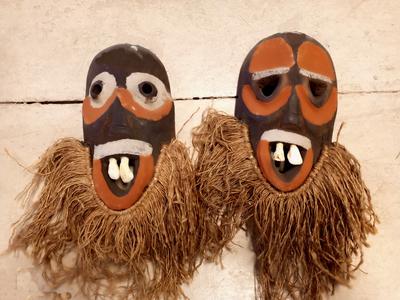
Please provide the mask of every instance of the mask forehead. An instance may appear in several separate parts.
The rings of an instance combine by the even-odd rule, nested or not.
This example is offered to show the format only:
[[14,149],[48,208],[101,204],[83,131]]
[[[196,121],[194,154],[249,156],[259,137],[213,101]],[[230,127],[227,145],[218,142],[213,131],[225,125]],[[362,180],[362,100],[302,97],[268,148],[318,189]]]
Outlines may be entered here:
[[268,39],[260,43],[255,49],[252,55],[249,67],[249,72],[253,73],[260,72],[265,70],[278,68],[285,67],[291,67],[294,63],[293,51],[291,47],[284,39],[280,37],[275,37],[277,38]]
[[149,50],[139,45],[123,44],[118,44],[107,48],[102,51],[95,56],[89,68],[87,76],[86,87],[86,96],[88,96],[90,87],[93,79],[99,74],[105,71],[111,74],[115,77],[117,85],[120,87],[126,87],[126,79],[131,73],[135,72],[148,73],[160,79],[164,84],[168,92],[170,92],[170,86],[167,73],[161,61]]
[[297,61],[298,67],[304,70],[325,76],[334,82],[336,79],[335,73],[332,61],[328,53],[320,46],[313,43],[309,41],[304,41],[300,46],[298,50]]

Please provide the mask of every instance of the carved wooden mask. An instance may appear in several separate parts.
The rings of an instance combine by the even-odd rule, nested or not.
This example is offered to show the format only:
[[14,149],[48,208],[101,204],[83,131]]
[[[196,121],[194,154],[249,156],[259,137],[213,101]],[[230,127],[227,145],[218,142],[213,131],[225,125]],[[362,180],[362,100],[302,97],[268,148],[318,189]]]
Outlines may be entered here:
[[163,145],[169,143],[175,136],[174,106],[172,101],[167,73],[161,61],[150,51],[142,47],[126,44],[119,44],[108,48],[100,52],[93,60],[88,71],[86,87],[86,96],[83,102],[83,121],[84,141],[90,148],[92,163],[92,176],[95,189],[100,199],[112,210],[123,210],[132,206],[141,196],[153,177],[155,165]]
[[263,175],[276,189],[285,192],[294,190],[303,184],[319,157],[323,146],[330,143],[337,109],[337,88],[335,70],[329,54],[325,48],[314,39],[304,34],[298,33],[280,33],[267,38],[259,42],[249,53],[242,66],[239,77],[235,110],[235,116],[248,125],[251,145]]

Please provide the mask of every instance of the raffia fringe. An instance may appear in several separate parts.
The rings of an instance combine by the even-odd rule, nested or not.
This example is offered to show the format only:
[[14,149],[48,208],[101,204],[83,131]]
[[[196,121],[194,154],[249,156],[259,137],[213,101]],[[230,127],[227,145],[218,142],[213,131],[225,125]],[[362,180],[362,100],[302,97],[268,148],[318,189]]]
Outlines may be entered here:
[[268,184],[260,172],[249,141],[247,127],[234,118],[211,110],[204,114],[202,124],[193,130],[193,144],[198,155],[195,163],[196,183],[201,202],[206,208],[206,216],[210,225],[210,244],[208,258],[214,260],[220,256],[223,249],[232,239],[240,227],[245,225],[251,237],[256,255],[255,272],[258,283],[258,298],[263,299],[320,299],[325,292],[333,292],[336,284],[348,284],[354,271],[361,265],[363,254],[362,247],[367,245],[367,234],[376,232],[375,225],[378,219],[372,208],[370,193],[362,180],[359,162],[341,145],[335,142],[323,149],[319,160],[304,184],[295,191],[286,193],[278,191]]
[[[199,264],[197,258],[203,248],[202,232],[205,225],[194,188],[194,172],[186,148],[177,140],[163,148],[156,167],[155,177],[138,202],[129,209],[120,212],[109,210],[97,196],[91,178],[89,150],[76,139],[61,139],[47,150],[37,165],[37,172],[31,183],[20,196],[27,201],[28,209],[19,222],[15,224],[9,247],[10,251],[24,250],[43,271],[43,276],[53,288],[67,282],[74,281],[78,283],[84,294],[91,298],[104,295],[120,299],[175,299],[184,295],[180,285],[190,280]],[[66,264],[64,259],[72,254],[76,260],[71,264]]]

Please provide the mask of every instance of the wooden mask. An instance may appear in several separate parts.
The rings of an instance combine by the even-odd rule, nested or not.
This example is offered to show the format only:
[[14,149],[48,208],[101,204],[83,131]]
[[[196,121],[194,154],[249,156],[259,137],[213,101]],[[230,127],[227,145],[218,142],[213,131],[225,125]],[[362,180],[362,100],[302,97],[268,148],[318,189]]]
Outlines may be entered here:
[[331,141],[337,106],[337,86],[334,68],[329,54],[318,42],[302,33],[280,33],[267,38],[258,43],[247,56],[240,71],[234,117],[211,110],[203,116],[202,124],[193,130],[193,145],[198,155],[195,166],[198,193],[207,210],[208,223],[213,227],[210,239],[215,246],[209,251],[216,256],[220,255],[223,247],[231,242],[238,229],[245,227],[249,234],[256,257],[254,270],[257,281],[256,290],[258,299],[321,299],[324,293],[333,292],[336,284],[348,284],[354,272],[362,264],[363,250],[368,234],[376,231],[375,223],[377,219],[372,207],[370,193],[362,179],[360,165],[357,160],[343,145]]
[[128,44],[120,44],[107,48],[96,55],[91,64],[88,72],[86,86],[86,96],[83,102],[83,121],[84,141],[90,147],[93,167],[92,173],[95,190],[99,197],[111,210],[123,210],[132,206],[141,196],[153,177],[154,168],[163,145],[169,143],[175,136],[175,130],[174,107],[170,93],[170,87],[166,71],[160,60],[150,51],[142,47]]
[[331,143],[333,129],[337,108],[337,88],[335,70],[329,54],[324,47],[311,37],[300,33],[279,33],[260,41],[248,54],[241,68],[237,90],[237,97],[234,115],[248,125],[251,145],[263,175],[277,190],[288,192],[296,189],[304,183],[319,158],[324,145]]
[[202,208],[199,203],[195,186],[195,176],[188,151],[185,145],[175,138],[174,109],[166,70],[158,58],[147,49],[127,44],[119,44],[103,50],[93,59],[87,75],[86,96],[82,104],[84,142],[74,138],[62,138],[49,147],[36,165],[34,178],[22,195],[32,204],[15,226],[9,245],[10,251],[23,250],[31,257],[51,289],[55,292],[62,284],[74,282],[81,293],[89,299],[101,298],[140,299],[172,299],[185,298],[181,285],[191,280],[198,266],[199,256],[204,253],[207,229]]

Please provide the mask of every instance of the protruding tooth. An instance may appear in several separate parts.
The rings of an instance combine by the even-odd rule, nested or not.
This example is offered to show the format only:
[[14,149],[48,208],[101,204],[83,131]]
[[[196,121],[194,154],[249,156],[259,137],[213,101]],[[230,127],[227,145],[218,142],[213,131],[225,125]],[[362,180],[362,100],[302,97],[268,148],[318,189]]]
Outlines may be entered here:
[[283,143],[277,143],[275,152],[273,154],[273,160],[282,162],[285,161],[284,149],[283,148]]
[[120,171],[118,166],[117,161],[115,158],[109,158],[108,173],[108,174],[111,179],[115,180],[119,179],[120,175]]
[[134,176],[133,173],[133,169],[130,168],[129,163],[129,158],[125,156],[124,155],[121,159],[119,171],[120,173],[121,179],[124,183],[128,183],[132,180]]
[[287,155],[289,162],[293,165],[301,165],[303,162],[303,160],[299,150],[297,146],[292,144],[290,147],[290,149]]

